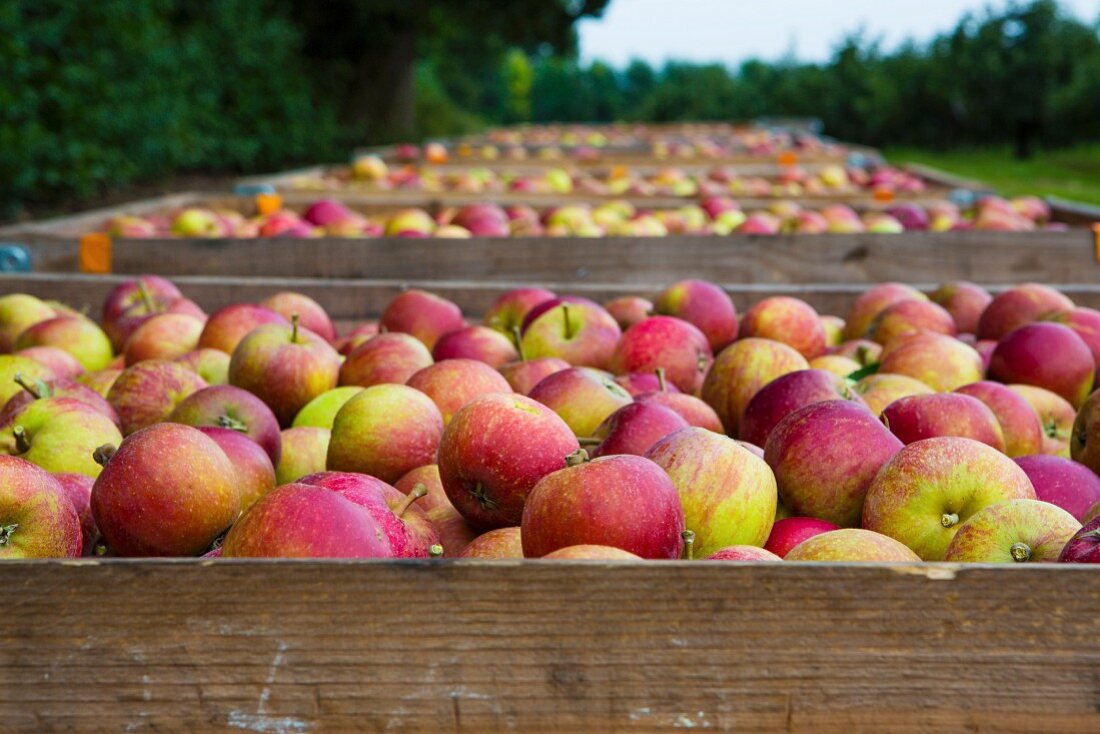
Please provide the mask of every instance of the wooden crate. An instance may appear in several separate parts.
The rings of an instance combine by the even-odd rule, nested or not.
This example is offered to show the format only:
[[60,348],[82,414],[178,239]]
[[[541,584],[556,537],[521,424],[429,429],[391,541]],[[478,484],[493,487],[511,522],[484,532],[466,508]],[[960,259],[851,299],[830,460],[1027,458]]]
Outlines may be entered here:
[[1095,672],[1100,664],[1100,574],[1085,565],[963,566],[948,564],[724,564],[720,562],[234,561],[0,561],[0,588],[5,589],[0,641],[0,716],[5,732],[205,731],[298,732],[355,731],[464,732],[656,732],[682,729],[767,732],[1095,732],[1100,730],[1100,693]]

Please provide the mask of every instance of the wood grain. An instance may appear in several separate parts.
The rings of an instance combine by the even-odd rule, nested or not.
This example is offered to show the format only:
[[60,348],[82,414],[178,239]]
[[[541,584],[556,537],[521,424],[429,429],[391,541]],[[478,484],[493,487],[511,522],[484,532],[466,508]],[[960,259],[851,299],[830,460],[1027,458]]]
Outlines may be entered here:
[[775,732],[1094,732],[1100,730],[1100,575],[1085,566],[998,567],[686,563],[252,562],[49,562],[0,562],[5,601],[0,636],[0,718],[7,732],[201,731],[306,732],[345,731],[480,732],[663,731],[682,729]]

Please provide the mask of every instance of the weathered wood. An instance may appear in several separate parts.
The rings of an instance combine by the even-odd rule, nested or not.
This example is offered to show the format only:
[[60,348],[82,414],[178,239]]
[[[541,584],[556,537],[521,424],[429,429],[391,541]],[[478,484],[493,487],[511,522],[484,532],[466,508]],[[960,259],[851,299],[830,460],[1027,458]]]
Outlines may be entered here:
[[0,562],[5,611],[0,632],[0,717],[6,732],[205,731],[236,729],[259,732],[375,731],[458,732],[663,731],[680,728],[767,732],[1100,731],[1100,692],[1095,671],[1100,664],[1100,575],[1083,566],[961,567],[949,565],[733,564],[709,563],[395,562],[87,561],[83,562]]

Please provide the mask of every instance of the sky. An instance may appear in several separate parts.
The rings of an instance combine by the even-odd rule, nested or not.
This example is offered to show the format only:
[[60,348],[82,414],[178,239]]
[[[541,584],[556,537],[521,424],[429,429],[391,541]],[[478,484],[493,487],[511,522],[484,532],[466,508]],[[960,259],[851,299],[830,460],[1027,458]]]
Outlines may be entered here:
[[[952,28],[965,11],[978,11],[990,4],[981,0],[612,0],[602,19],[583,21],[578,25],[582,60],[602,59],[620,67],[636,57],[658,65],[669,59],[703,62],[723,62],[734,65],[747,58],[777,59],[793,49],[799,61],[825,61],[845,34],[863,26],[873,37],[882,37],[887,49],[910,37],[921,41]],[[1100,0],[1062,0],[1063,7],[1083,19],[1094,22],[1100,14]],[[1004,7],[1005,0],[995,0],[994,7]]]

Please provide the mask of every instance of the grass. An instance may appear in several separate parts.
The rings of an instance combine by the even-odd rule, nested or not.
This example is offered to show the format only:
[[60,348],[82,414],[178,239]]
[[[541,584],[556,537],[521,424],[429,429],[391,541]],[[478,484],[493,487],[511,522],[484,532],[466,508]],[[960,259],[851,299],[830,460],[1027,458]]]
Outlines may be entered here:
[[1056,197],[1100,205],[1100,142],[1055,150],[1037,151],[1031,160],[1020,161],[1013,158],[1008,148],[935,152],[904,148],[884,149],[885,157],[894,164],[915,163],[931,166],[956,175],[984,182],[1004,195],[1012,196],[1026,194]]

